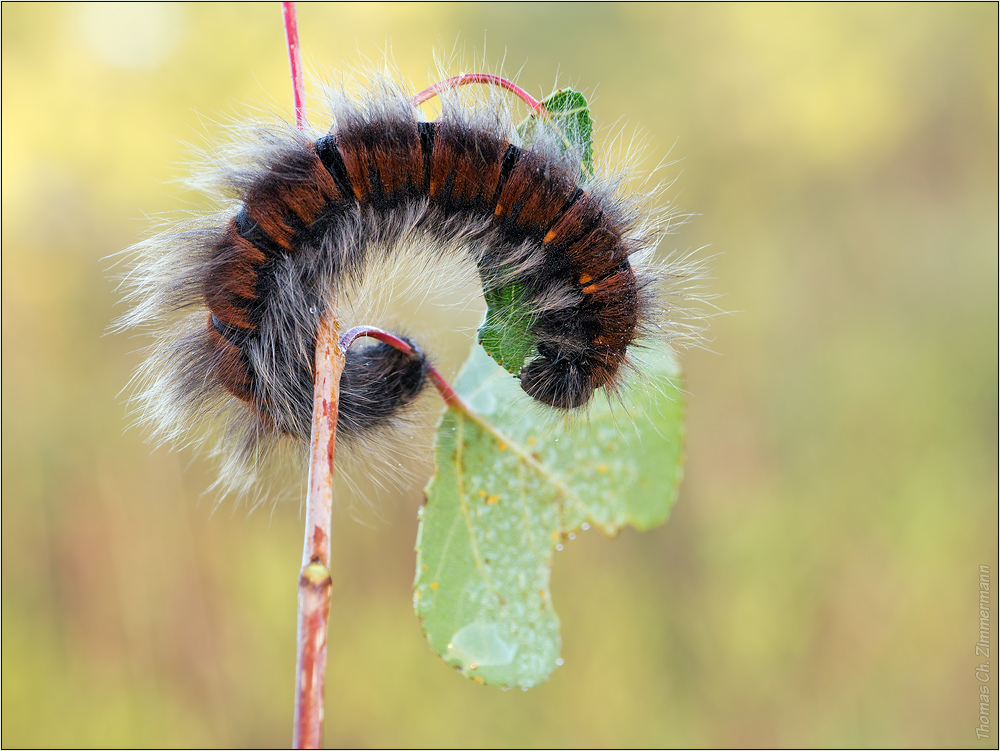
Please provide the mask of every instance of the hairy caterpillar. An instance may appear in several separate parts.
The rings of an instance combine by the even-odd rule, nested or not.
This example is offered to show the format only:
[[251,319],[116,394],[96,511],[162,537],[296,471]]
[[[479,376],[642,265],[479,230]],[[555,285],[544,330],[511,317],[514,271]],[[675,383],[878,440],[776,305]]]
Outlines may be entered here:
[[[310,134],[291,126],[256,125],[242,132],[207,179],[235,201],[225,211],[170,228],[135,247],[137,260],[127,279],[134,306],[120,326],[150,325],[159,336],[140,376],[145,413],[160,436],[177,440],[202,419],[222,416],[221,448],[233,472],[246,470],[280,438],[308,441],[312,406],[313,350],[318,323],[330,298],[352,301],[395,256],[417,253],[437,264],[473,264],[484,289],[514,291],[519,311],[529,317],[533,348],[517,376],[524,391],[539,402],[562,411],[584,407],[598,388],[614,395],[631,360],[628,352],[645,332],[661,329],[663,305],[656,291],[666,271],[645,265],[641,258],[655,244],[638,199],[618,189],[614,176],[581,176],[581,154],[542,118],[526,144],[501,98],[493,96],[474,106],[455,95],[443,95],[440,117],[429,123],[403,87],[380,78],[360,100],[342,93],[333,97],[333,124],[327,134]],[[426,381],[425,355],[408,356],[382,343],[349,349],[341,384],[337,431],[345,441],[361,439],[387,427],[420,393]]]

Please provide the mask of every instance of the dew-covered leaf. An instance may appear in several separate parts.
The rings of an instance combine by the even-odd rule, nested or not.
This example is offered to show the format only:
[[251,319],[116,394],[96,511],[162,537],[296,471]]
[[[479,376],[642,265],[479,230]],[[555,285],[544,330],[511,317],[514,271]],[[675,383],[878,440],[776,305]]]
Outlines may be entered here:
[[421,511],[414,596],[415,608],[432,648],[469,678],[495,685],[528,687],[546,679],[558,662],[560,643],[559,624],[549,587],[552,558],[571,532],[593,525],[611,536],[627,524],[644,530],[663,522],[676,496],[680,479],[683,442],[681,381],[676,363],[666,354],[648,352],[643,381],[624,391],[621,403],[610,404],[599,392],[585,415],[560,416],[523,394],[517,381],[476,347],[457,378],[456,387],[472,414],[449,407],[442,416],[435,440],[436,473],[426,489],[427,501]]

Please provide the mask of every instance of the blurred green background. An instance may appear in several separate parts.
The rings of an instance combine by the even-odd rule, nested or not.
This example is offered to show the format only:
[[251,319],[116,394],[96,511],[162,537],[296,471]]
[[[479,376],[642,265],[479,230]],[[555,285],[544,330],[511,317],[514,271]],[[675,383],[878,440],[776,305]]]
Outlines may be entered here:
[[[661,244],[664,253],[708,246],[719,306],[732,314],[713,318],[709,349],[683,352],[690,396],[687,473],[679,502],[667,526],[648,534],[579,535],[556,560],[552,590],[563,624],[565,665],[541,688],[506,693],[461,679],[429,650],[412,611],[413,542],[427,462],[415,462],[413,487],[382,493],[374,509],[344,501],[336,514],[325,741],[340,746],[949,746],[996,745],[995,689],[992,739],[978,743],[978,567],[990,565],[996,593],[998,461],[997,5],[743,6],[409,4],[301,6],[303,57],[316,78],[330,80],[390,48],[396,65],[416,89],[432,83],[432,49],[499,66],[537,97],[558,79],[592,93],[599,151],[615,132],[641,130],[649,166],[676,159],[662,174],[679,178],[666,196],[697,217]],[[180,183],[192,143],[213,143],[226,120],[254,106],[289,114],[291,95],[278,5],[2,5],[2,649],[3,746],[287,746],[293,697],[295,598],[302,525],[298,500],[249,507],[206,494],[216,469],[193,451],[150,447],[129,423],[123,390],[148,339],[105,333],[121,310],[108,256],[145,236],[152,216],[205,207],[206,201]],[[312,98],[312,121],[323,125],[322,107]]]

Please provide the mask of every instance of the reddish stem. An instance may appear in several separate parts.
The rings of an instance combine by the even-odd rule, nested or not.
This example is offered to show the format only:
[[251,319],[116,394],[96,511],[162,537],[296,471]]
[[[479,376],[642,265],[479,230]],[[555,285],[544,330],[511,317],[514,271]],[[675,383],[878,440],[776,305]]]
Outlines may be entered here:
[[481,73],[465,74],[444,80],[422,91],[411,99],[412,104],[419,105],[446,90],[473,83],[478,83],[497,86],[510,91],[516,95],[529,105],[535,113],[541,114],[545,112],[543,103],[535,99],[525,91],[512,82],[496,75]]
[[368,337],[373,338],[381,341],[408,355],[413,354],[416,350],[405,340],[391,333],[372,326],[361,325],[353,328],[344,333],[340,339],[340,347],[346,352],[357,338]]
[[332,581],[329,572],[334,452],[339,399],[340,379],[346,358],[337,338],[336,302],[335,298],[320,323],[316,338],[313,410],[304,544],[298,596],[296,694],[293,744],[295,748],[318,748],[322,741],[327,629]]
[[[509,446],[516,445],[502,431],[469,408],[431,363],[425,362],[427,374],[449,408],[453,409],[494,437],[498,443]],[[342,350],[346,353],[347,349],[356,339],[365,336],[380,340],[409,355],[417,353],[416,349],[406,341],[389,332],[370,326],[358,326],[345,333],[341,339]],[[526,454],[521,457],[530,464],[537,466],[537,460]]]
[[[341,337],[340,345],[344,353],[357,338],[368,337],[376,339],[385,343],[408,355],[414,354],[416,350],[407,342],[391,333],[375,327],[362,325],[350,329]],[[447,405],[459,409],[464,412],[469,412],[468,408],[453,389],[434,367],[430,362],[426,362],[427,374]]]
[[[339,383],[345,360],[337,335],[336,300],[335,296],[320,323],[315,344],[315,374],[305,532],[302,565],[298,583],[296,680],[293,743],[294,748],[319,748],[322,743],[328,622],[332,585],[329,569],[332,516],[333,465],[339,400]],[[295,2],[282,2],[282,13],[292,79],[296,125],[303,130],[307,127],[304,87]]]
[[428,362],[427,367],[428,375],[441,396],[447,405],[466,413],[470,413],[469,409],[453,389],[434,367]]
[[302,66],[298,32],[296,6],[296,2],[281,2],[282,14],[292,79],[295,116],[297,126],[301,129],[307,128],[307,123]]

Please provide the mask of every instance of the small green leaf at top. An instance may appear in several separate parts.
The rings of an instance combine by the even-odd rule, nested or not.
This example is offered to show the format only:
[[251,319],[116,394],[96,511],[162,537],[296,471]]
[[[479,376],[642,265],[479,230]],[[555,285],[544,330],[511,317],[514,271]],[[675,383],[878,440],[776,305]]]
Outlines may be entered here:
[[624,389],[618,405],[596,396],[585,417],[557,415],[539,406],[479,348],[475,348],[456,380],[456,389],[470,411],[448,408],[442,416],[435,439],[436,473],[428,485],[417,540],[417,568],[414,586],[414,606],[432,648],[467,677],[490,685],[530,687],[546,679],[559,662],[560,626],[549,584],[553,558],[571,533],[593,526],[613,536],[626,524],[644,530],[664,522],[676,497],[681,476],[683,445],[681,382],[677,363],[666,353],[645,353],[649,361],[644,382]]
[[487,310],[484,322],[478,332],[478,341],[495,362],[509,372],[515,375],[519,374],[527,357],[534,349],[537,340],[529,331],[535,319],[524,303],[521,294],[523,287],[515,284],[504,288],[484,290],[484,297],[487,304]]
[[594,123],[591,117],[587,101],[583,94],[571,89],[559,89],[541,102],[547,115],[532,114],[518,126],[518,131],[527,145],[537,136],[539,129],[547,119],[549,124],[558,131],[562,139],[564,150],[576,149],[581,157],[581,179],[591,178],[594,173],[593,130]]

